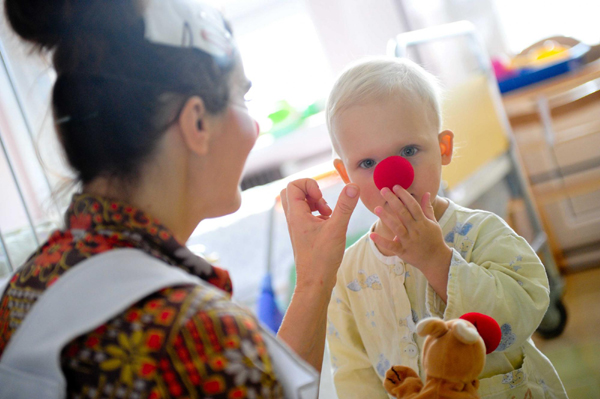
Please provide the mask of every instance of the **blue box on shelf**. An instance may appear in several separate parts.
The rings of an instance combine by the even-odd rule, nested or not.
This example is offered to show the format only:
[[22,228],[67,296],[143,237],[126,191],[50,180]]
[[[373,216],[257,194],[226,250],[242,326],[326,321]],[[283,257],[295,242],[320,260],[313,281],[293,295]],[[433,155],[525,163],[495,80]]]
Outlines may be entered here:
[[584,63],[585,56],[590,49],[588,45],[581,43],[569,49],[570,54],[569,58],[560,61],[540,68],[525,68],[521,70],[518,75],[498,82],[499,88],[501,93],[506,93],[532,84],[537,83],[556,76],[579,69]]

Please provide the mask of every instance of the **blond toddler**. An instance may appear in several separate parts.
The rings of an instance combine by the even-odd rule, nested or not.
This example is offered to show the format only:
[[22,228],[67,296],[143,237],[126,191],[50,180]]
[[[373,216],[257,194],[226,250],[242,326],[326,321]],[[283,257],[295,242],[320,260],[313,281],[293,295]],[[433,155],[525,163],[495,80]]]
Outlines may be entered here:
[[[468,312],[479,312],[494,317],[501,327],[502,339],[498,348],[486,357],[486,365],[481,375],[479,393],[482,398],[507,399],[566,398],[565,390],[552,364],[535,346],[531,338],[545,313],[549,303],[549,287],[544,267],[534,250],[501,219],[493,213],[465,208],[437,195],[441,180],[442,167],[452,161],[454,136],[452,131],[441,129],[439,89],[436,79],[417,64],[405,59],[391,58],[366,59],[350,67],[339,77],[332,90],[327,104],[327,122],[336,157],[335,167],[346,183],[352,182],[360,187],[360,200],[378,219],[369,232],[346,251],[328,309],[328,338],[336,388],[339,399],[364,398],[389,398],[383,387],[384,375],[391,365],[407,365],[423,376],[420,359],[423,340],[415,332],[415,325],[421,319],[434,316],[449,320]],[[373,182],[373,171],[378,162],[396,154],[410,161],[415,173],[414,183],[406,190],[399,186],[379,190]]]

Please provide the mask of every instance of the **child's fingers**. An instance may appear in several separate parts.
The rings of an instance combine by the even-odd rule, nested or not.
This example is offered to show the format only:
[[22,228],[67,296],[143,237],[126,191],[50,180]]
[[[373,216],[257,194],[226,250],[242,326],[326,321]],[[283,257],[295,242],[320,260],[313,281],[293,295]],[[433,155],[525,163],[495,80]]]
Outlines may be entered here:
[[402,246],[400,242],[393,241],[385,238],[376,233],[370,233],[370,237],[377,246],[379,248],[393,253],[398,254],[402,253]]
[[407,227],[403,223],[398,217],[393,214],[383,207],[378,206],[374,209],[375,213],[388,228],[397,236],[401,237],[405,237],[408,233]]
[[414,220],[419,221],[424,219],[424,214],[419,203],[410,193],[400,186],[398,185],[393,187],[393,190],[396,195],[403,203],[410,213]]
[[425,216],[429,219],[433,221],[436,221],[433,207],[431,203],[431,194],[427,192],[423,196],[421,200],[421,207]]
[[381,191],[381,194],[393,212],[400,218],[402,222],[406,227],[410,227],[410,226],[415,220],[409,211],[404,204],[396,195],[396,194],[387,188],[383,188]]

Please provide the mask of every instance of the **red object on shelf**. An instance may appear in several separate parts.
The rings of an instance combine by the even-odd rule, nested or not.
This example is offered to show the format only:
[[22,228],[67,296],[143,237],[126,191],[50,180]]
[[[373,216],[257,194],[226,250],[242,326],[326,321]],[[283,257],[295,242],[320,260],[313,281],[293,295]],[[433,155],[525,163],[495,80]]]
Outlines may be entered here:
[[496,320],[489,316],[475,312],[470,312],[461,316],[460,319],[466,320],[472,323],[476,328],[479,334],[482,338],[486,347],[486,354],[492,353],[498,346],[501,340],[502,332]]
[[400,156],[391,156],[381,161],[376,167],[374,171],[374,180],[375,184],[380,190],[387,186],[392,192],[395,185],[399,185],[405,189],[408,189],[412,184],[414,180],[414,169],[408,160]]

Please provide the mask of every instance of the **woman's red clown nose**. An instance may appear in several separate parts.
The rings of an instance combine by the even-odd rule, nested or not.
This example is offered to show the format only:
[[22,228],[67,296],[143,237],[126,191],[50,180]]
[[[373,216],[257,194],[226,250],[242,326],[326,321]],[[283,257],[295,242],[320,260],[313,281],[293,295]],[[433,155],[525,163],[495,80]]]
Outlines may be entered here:
[[380,190],[387,186],[392,192],[395,185],[399,185],[405,189],[407,189],[412,185],[414,178],[414,169],[408,160],[400,156],[391,156],[381,161],[376,167],[374,171],[374,181],[379,190]]

